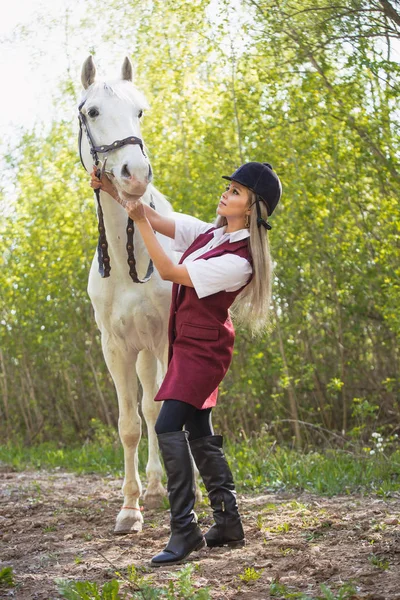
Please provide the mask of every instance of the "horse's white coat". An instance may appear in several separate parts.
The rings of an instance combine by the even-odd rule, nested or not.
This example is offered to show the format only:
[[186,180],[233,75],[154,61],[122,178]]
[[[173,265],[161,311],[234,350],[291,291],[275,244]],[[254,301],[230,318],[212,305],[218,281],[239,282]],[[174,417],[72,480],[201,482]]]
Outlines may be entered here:
[[[111,268],[110,277],[102,279],[98,271],[97,251],[94,257],[89,275],[88,292],[94,309],[96,321],[101,333],[101,342],[106,363],[115,384],[119,406],[119,432],[124,450],[125,476],[122,489],[124,496],[123,507],[117,517],[115,532],[141,531],[143,519],[138,505],[142,489],[138,469],[138,446],[141,434],[141,419],[138,411],[137,392],[137,375],[143,387],[142,411],[147,425],[149,444],[148,461],[146,470],[148,482],[145,498],[146,505],[159,505],[165,491],[161,483],[162,472],[154,426],[161,405],[153,400],[165,373],[167,356],[167,330],[172,284],[161,279],[156,270],[148,283],[138,284],[131,281],[127,262],[126,239],[127,212],[112,198],[102,191],[101,195]],[[121,79],[108,84],[94,82],[95,72],[92,59],[87,59],[82,70],[82,79],[86,89],[82,99],[87,98],[83,110],[96,145],[108,144],[131,135],[141,137],[139,118],[140,111],[147,106],[145,100],[130,81]],[[114,182],[120,191],[128,193],[133,190],[129,174],[144,182],[149,173],[149,163],[138,146],[129,145],[109,153],[107,167],[115,176]],[[173,211],[169,203],[150,183],[142,200],[149,205],[151,196],[158,212],[166,216]],[[134,244],[138,275],[143,279],[150,259],[139,234],[134,234]],[[87,170],[91,171],[92,161],[86,136],[82,136],[82,157]],[[169,239],[156,234],[166,253],[172,256]],[[90,112],[93,107],[100,113],[91,119]],[[125,60],[123,72],[129,72]]]

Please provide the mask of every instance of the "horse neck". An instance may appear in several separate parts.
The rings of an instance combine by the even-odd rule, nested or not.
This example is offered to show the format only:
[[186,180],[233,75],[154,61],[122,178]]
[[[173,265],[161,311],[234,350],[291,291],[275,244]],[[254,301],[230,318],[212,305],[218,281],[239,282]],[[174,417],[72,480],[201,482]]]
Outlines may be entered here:
[[[100,200],[104,218],[104,222],[111,264],[111,269],[119,272],[121,276],[129,277],[127,262],[127,253],[126,246],[127,236],[126,232],[128,217],[126,210],[110,196],[104,192],[101,191]],[[134,241],[134,252],[139,274],[143,277],[146,271],[149,260],[149,256],[139,232],[135,226]],[[150,201],[152,200],[160,214],[166,215],[172,211],[170,204],[153,186],[149,186],[142,200],[145,204],[150,205]]]

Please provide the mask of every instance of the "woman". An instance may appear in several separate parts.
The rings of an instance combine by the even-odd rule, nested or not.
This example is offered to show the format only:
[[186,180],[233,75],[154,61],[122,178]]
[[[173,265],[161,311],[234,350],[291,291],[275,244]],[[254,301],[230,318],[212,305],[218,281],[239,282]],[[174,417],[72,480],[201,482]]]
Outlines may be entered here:
[[[215,227],[194,219],[176,219],[162,216],[139,200],[121,201],[115,188],[106,176],[100,181],[93,172],[91,186],[106,191],[125,206],[128,214],[137,225],[156,268],[162,278],[173,282],[169,330],[169,364],[167,373],[155,400],[164,401],[155,427],[167,475],[171,517],[171,536],[166,548],[152,559],[151,564],[157,566],[177,563],[205,545],[239,547],[246,543],[237,504],[234,482],[222,448],[222,436],[214,435],[211,420],[211,412],[216,403],[219,385],[228,370],[233,354],[234,330],[229,313],[231,305],[240,319],[246,321],[255,329],[261,328],[266,321],[270,299],[271,265],[266,230],[271,228],[267,221],[281,197],[281,183],[269,163],[250,162],[243,165],[230,176],[223,176],[230,182],[217,207],[218,216]],[[193,510],[195,500],[192,455],[196,463],[208,493],[213,512],[215,523],[203,537]],[[184,253],[178,265],[172,262],[160,245],[154,231],[174,239],[175,250]]]

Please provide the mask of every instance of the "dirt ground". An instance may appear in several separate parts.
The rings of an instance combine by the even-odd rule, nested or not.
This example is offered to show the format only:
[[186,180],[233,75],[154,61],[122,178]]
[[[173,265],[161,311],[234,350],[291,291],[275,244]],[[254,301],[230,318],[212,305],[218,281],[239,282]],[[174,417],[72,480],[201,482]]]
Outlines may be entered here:
[[[314,597],[321,595],[320,584],[325,584],[333,591],[338,590],[344,582],[352,582],[357,591],[353,599],[384,600],[400,600],[400,494],[387,499],[358,496],[324,498],[307,494],[278,493],[253,496],[238,496],[248,544],[244,549],[229,550],[225,549],[203,550],[192,555],[193,564],[197,565],[192,577],[195,587],[210,586],[212,599],[270,599],[270,582],[278,581],[287,586],[290,592],[305,592]],[[165,585],[183,566],[176,566],[161,570],[149,568],[149,560],[168,542],[168,509],[144,511],[145,524],[142,532],[136,535],[114,536],[112,530],[121,501],[120,490],[121,483],[113,478],[93,475],[78,476],[62,472],[12,472],[3,465],[0,476],[0,570],[6,566],[13,566],[17,584],[15,588],[0,588],[0,598],[51,600],[61,598],[54,579],[89,580],[102,584],[115,576],[111,562],[119,571],[132,564],[153,576],[154,585]],[[209,507],[204,503],[197,508],[200,523],[204,529],[212,522]],[[250,566],[259,578],[244,576]]]

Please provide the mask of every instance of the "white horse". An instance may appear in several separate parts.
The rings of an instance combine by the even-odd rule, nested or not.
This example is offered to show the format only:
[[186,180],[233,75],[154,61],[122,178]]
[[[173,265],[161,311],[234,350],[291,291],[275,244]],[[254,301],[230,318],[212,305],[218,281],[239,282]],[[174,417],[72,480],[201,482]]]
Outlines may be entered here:
[[[156,270],[147,283],[135,283],[130,276],[127,249],[127,212],[105,192],[101,192],[101,206],[104,216],[106,239],[102,268],[112,267],[108,276],[102,277],[99,272],[98,254],[94,256],[89,276],[88,291],[94,309],[96,321],[101,333],[101,342],[106,363],[115,384],[119,406],[119,433],[124,450],[125,476],[122,489],[124,497],[123,505],[116,519],[115,533],[137,532],[142,529],[143,518],[139,508],[139,500],[142,490],[138,469],[138,446],[141,435],[141,420],[138,409],[138,377],[143,387],[142,410],[147,425],[148,439],[147,488],[144,498],[147,507],[158,507],[165,492],[161,483],[162,467],[159,459],[157,438],[154,429],[161,403],[153,401],[166,370],[167,362],[167,329],[171,296],[171,283],[162,280]],[[120,193],[134,193],[134,180],[149,183],[142,202],[154,204],[156,210],[164,216],[173,212],[170,204],[151,183],[151,167],[141,145],[140,118],[147,105],[145,98],[132,84],[132,66],[129,59],[125,58],[120,79],[108,83],[95,81],[96,69],[91,56],[83,64],[81,79],[84,89],[80,105],[80,119],[84,130],[81,140],[81,157],[86,170],[91,171],[93,163],[89,147],[94,146],[99,150],[98,157],[102,162],[106,155],[100,149],[121,139],[125,143],[116,145],[114,150],[107,152],[107,170]],[[144,279],[149,263],[149,257],[139,234],[134,234],[133,243],[138,276]],[[172,255],[169,239],[159,234],[158,238],[167,254]]]

